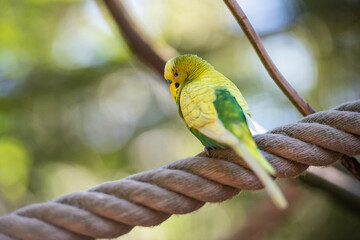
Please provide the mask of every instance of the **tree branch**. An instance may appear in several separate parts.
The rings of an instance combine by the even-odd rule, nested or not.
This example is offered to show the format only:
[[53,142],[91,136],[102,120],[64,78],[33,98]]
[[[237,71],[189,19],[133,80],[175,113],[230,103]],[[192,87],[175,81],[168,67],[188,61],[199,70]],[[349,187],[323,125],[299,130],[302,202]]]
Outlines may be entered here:
[[166,61],[156,52],[149,42],[137,29],[126,12],[123,5],[120,1],[112,0],[104,0],[104,2],[117,24],[121,32],[127,43],[136,56],[143,62],[158,73],[162,77]]
[[305,116],[309,114],[316,112],[296,91],[288,82],[280,72],[269,56],[260,39],[247,17],[241,8],[235,0],[223,0],[235,18],[252,45],[261,61],[269,74],[274,81],[283,92],[298,110]]
[[[247,17],[239,5],[236,0],[223,0],[240,26],[246,36],[255,50],[257,54],[270,76],[287,97],[303,116],[307,116],[308,115],[316,112],[296,91],[289,83],[281,73],[271,59],[263,45],[259,37],[252,26]],[[344,156],[341,160],[342,165],[360,181],[360,164],[354,157]]]

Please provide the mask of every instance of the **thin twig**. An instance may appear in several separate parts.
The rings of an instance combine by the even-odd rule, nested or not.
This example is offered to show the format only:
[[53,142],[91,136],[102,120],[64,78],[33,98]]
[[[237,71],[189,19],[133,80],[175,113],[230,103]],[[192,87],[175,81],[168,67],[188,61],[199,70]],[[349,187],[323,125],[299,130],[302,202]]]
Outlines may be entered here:
[[147,65],[156,71],[162,77],[166,61],[157,53],[146,38],[137,29],[126,12],[121,2],[114,0],[104,0],[105,5],[106,5],[113,17],[122,33],[123,36],[131,49],[138,58]]
[[[316,112],[296,91],[289,83],[281,73],[271,59],[263,45],[259,37],[252,26],[247,17],[239,5],[236,0],[223,0],[235,18],[255,50],[258,56],[269,74],[274,81],[292,103],[299,111],[304,117],[308,115]],[[342,165],[360,181],[360,164],[354,157],[344,156],[341,160]]]
[[316,112],[296,91],[288,82],[280,72],[276,66],[273,62],[262,44],[260,39],[243,11],[236,1],[237,0],[223,0],[235,18],[252,45],[261,61],[271,77],[278,86],[301,113],[301,114],[305,116],[309,114]]
[[356,159],[355,157],[352,157],[344,155],[341,159],[341,164],[349,171],[360,181],[360,164]]

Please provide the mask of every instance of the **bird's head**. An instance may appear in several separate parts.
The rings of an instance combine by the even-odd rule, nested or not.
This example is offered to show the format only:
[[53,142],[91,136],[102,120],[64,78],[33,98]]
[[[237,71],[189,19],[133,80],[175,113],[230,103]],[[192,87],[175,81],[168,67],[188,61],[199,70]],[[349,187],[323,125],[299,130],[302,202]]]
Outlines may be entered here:
[[169,85],[172,96],[176,102],[178,100],[180,93],[182,89],[185,85],[198,77],[202,74],[207,70],[210,70],[214,68],[207,62],[201,58],[195,55],[185,54],[187,55],[181,55],[170,60],[166,63],[165,67],[164,76]]

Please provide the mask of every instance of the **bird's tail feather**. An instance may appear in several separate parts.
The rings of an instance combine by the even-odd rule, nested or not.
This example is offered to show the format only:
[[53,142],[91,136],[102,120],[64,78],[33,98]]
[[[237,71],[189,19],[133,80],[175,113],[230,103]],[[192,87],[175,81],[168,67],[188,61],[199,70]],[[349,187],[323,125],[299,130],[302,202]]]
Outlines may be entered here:
[[[263,156],[258,149],[249,149],[245,144],[239,143],[238,145],[231,147],[237,154],[243,158],[243,159],[249,166],[260,180],[271,198],[276,206],[280,208],[287,208],[287,202],[279,187],[267,172],[267,171],[273,174],[276,172],[273,168]],[[263,163],[266,162],[266,164]]]

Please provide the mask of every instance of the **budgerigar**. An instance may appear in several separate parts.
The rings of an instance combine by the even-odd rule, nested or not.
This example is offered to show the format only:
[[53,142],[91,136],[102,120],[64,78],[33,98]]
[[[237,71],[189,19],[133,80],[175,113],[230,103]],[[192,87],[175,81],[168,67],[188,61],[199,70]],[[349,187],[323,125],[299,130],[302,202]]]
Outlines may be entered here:
[[248,127],[251,123],[251,118],[247,104],[239,90],[232,82],[219,72],[215,70],[213,66],[198,56],[185,54],[174,58],[166,62],[164,76],[169,84],[171,93],[178,107],[180,115],[191,132],[201,141],[203,145],[209,148],[230,148],[240,156],[254,172],[260,180],[276,206],[284,208],[288,205],[281,191],[270,175],[275,173],[274,169],[263,156],[259,150],[252,137]]

